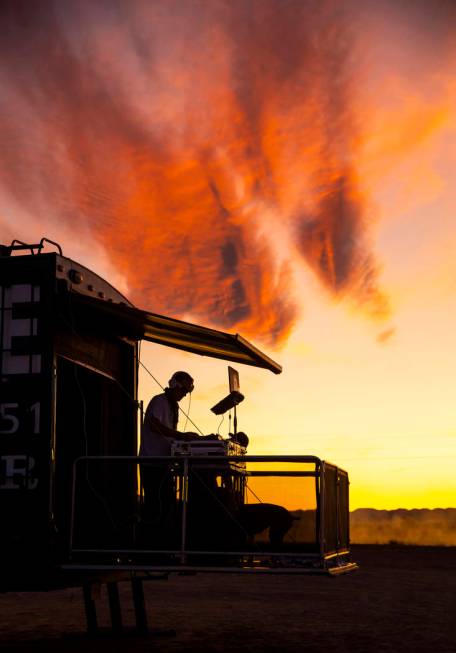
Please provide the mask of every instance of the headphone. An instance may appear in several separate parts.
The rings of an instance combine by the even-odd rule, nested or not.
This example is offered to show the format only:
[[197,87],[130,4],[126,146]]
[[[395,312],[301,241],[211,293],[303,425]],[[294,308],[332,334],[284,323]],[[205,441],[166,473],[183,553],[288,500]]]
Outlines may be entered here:
[[183,371],[176,371],[172,376],[168,383],[170,389],[179,388],[191,393],[194,388],[194,383],[193,379],[187,372]]

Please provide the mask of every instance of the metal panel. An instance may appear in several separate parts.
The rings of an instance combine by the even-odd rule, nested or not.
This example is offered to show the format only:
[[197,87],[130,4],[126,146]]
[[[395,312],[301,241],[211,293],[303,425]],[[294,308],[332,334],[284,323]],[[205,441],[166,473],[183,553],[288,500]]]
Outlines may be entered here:
[[324,470],[324,488],[325,488],[322,508],[323,512],[324,528],[324,550],[326,554],[338,550],[338,535],[337,512],[337,468],[329,464],[325,463]]
[[338,470],[339,482],[339,501],[338,520],[339,542],[339,547],[343,549],[348,549],[350,544],[349,537],[349,482],[347,473],[340,469]]
[[8,568],[3,570],[3,577],[12,567],[11,562],[17,559],[22,560],[25,568],[36,566],[38,559],[43,569],[51,551],[49,541],[52,525],[50,494],[51,427],[53,390],[52,381],[52,348],[49,325],[54,284],[49,260],[19,265],[15,259],[0,259],[0,457],[0,510],[3,527],[0,548],[2,559],[8,561]]

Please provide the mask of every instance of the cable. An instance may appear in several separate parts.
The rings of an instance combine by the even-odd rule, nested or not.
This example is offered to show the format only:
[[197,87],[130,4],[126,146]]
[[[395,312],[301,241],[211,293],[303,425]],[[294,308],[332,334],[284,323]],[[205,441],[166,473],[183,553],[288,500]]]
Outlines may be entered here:
[[192,393],[190,391],[189,395],[189,399],[188,403],[186,420],[185,425],[183,431],[185,432],[187,428],[188,418],[189,413],[190,415],[191,401],[192,397]]
[[219,434],[219,432],[222,424],[224,420],[225,414],[224,415],[223,413],[222,418],[218,426],[217,433],[218,436]]
[[[140,359],[138,362],[149,375],[157,384],[164,392],[164,388],[165,389],[158,380],[142,362]],[[201,430],[178,404],[178,408],[179,410],[195,428],[203,437],[205,435],[204,434]]]
[[156,382],[159,387],[164,391],[164,388],[158,380],[142,362],[139,358],[138,362],[155,382]]
[[189,471],[200,483],[207,491],[212,498],[220,505],[223,510],[241,531],[248,537],[249,535],[248,531],[244,527],[241,522],[237,519],[205,482],[194,468]]
[[245,486],[248,491],[256,498],[259,503],[263,503],[263,502],[249,486],[247,482],[246,482]]

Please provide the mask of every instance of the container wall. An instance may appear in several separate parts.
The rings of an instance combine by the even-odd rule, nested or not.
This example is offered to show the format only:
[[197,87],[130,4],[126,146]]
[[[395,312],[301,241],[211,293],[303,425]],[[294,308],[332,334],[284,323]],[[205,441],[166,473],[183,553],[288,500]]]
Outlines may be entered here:
[[51,311],[53,280],[51,276],[52,260],[33,261],[26,265],[17,257],[9,259],[0,259],[0,486],[0,512],[3,525],[0,543],[2,560],[8,560],[8,567],[15,560],[36,566],[36,560],[48,555],[53,534],[52,509],[50,504],[51,450],[53,424],[52,413],[53,379],[49,316]]

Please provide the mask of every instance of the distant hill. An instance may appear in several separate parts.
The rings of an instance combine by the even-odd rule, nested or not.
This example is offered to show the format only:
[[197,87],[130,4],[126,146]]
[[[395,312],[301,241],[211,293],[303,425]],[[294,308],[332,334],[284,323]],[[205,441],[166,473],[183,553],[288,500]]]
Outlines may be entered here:
[[437,545],[456,546],[456,508],[440,509],[414,509],[380,510],[365,508],[367,509],[358,509],[350,513],[350,538],[352,543],[385,544],[393,541],[404,544],[427,545]]

